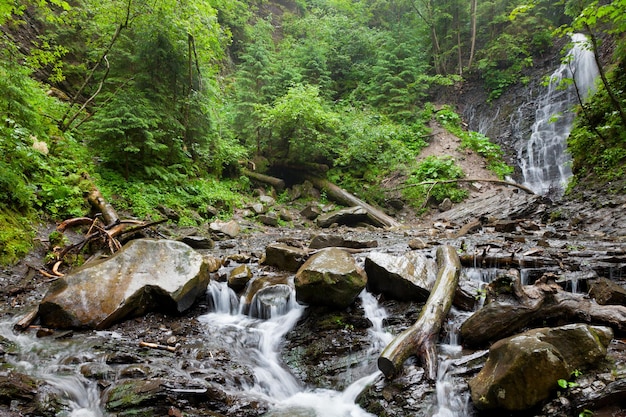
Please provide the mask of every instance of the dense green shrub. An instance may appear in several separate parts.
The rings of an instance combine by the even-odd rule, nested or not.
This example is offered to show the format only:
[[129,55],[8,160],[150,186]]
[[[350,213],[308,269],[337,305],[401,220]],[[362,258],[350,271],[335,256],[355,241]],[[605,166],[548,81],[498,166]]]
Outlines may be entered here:
[[438,203],[447,198],[454,202],[461,202],[467,195],[467,191],[459,187],[458,183],[435,183],[438,181],[445,181],[463,178],[464,174],[462,170],[451,157],[445,157],[429,156],[419,163],[406,182],[406,187],[403,191],[404,196],[415,206],[421,209],[425,207],[429,200]]

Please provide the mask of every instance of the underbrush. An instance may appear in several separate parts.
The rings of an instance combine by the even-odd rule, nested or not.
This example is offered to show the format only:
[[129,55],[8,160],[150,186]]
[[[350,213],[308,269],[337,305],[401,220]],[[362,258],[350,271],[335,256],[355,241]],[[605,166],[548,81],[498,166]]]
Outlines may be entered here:
[[195,226],[216,211],[219,217],[226,218],[232,215],[234,209],[243,206],[244,200],[244,194],[250,191],[251,185],[247,177],[221,180],[215,177],[191,178],[175,183],[144,180],[125,180],[121,174],[114,171],[102,171],[98,186],[106,198],[114,205],[116,209],[130,214],[141,219],[154,220],[164,217],[160,210],[166,208],[176,211],[179,216],[178,225],[183,226]]

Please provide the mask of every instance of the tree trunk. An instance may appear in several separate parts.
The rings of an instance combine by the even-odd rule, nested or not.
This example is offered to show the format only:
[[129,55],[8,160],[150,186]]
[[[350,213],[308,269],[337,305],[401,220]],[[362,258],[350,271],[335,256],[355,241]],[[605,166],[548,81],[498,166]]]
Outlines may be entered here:
[[400,227],[402,224],[378,209],[372,206],[327,180],[311,176],[306,176],[307,179],[316,187],[321,190],[325,190],[331,198],[340,203],[347,206],[359,206],[366,210],[370,219],[380,226],[385,227]]
[[477,33],[477,0],[471,0],[471,39],[470,54],[468,64],[468,71],[470,70],[473,63],[475,52],[476,39]]
[[242,173],[247,176],[253,179],[263,183],[272,185],[276,190],[278,192],[282,192],[285,188],[285,184],[283,180],[279,178],[274,177],[262,174],[246,169],[242,169]]
[[545,321],[556,320],[570,322],[582,322],[612,327],[616,331],[623,333],[626,331],[626,306],[616,305],[600,305],[583,294],[576,294],[564,291],[556,284],[552,282],[523,287],[522,291],[514,297],[509,297],[504,301],[492,302],[479,310],[467,319],[461,328],[461,337],[465,346],[474,347],[481,347],[493,342],[517,333],[527,327],[545,326]]
[[438,276],[430,295],[417,320],[412,326],[399,335],[384,349],[378,360],[378,367],[388,379],[393,377],[401,368],[406,359],[412,355],[416,355],[422,359],[426,376],[431,380],[435,379],[437,374],[438,360],[436,348],[436,344],[439,332],[452,304],[460,273],[461,267],[459,259],[454,247],[448,245],[437,247],[437,254]]
[[597,65],[600,77],[609,97],[611,103],[613,107],[619,114],[624,126],[626,126],[626,113],[619,99],[615,94],[615,92],[608,80],[602,63],[600,58],[599,51],[598,41],[595,35],[589,26],[585,24],[592,46],[592,50],[596,64]]
[[107,228],[112,226],[120,222],[119,217],[112,205],[105,200],[100,191],[96,187],[88,194],[88,200],[94,209],[101,213],[103,218],[104,223]]

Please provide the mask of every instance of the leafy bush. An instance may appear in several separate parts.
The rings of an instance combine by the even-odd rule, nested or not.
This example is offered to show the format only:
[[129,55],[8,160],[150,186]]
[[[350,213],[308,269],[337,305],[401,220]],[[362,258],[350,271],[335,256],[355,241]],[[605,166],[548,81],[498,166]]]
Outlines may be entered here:
[[103,170],[98,185],[105,196],[114,206],[118,210],[125,211],[142,219],[155,219],[163,217],[158,210],[158,206],[165,206],[178,212],[186,225],[196,224],[197,215],[193,212],[204,212],[208,206],[215,206],[224,218],[230,216],[234,209],[243,205],[242,193],[249,191],[249,182],[241,179],[220,181],[215,177],[188,179],[177,183],[167,182],[144,181],[137,179],[126,181],[118,172],[110,170]]
[[[573,159],[572,169],[576,178],[575,183],[591,175],[601,181],[606,182],[623,179],[626,172],[626,132],[618,112],[613,110],[606,90],[601,86],[595,94],[585,103],[583,111],[580,111],[568,139],[568,150],[571,154]],[[623,68],[616,66],[616,71],[609,74],[613,87],[621,94],[620,98],[623,102],[626,88],[626,78],[623,74]]]
[[[467,197],[467,191],[459,187],[457,183],[434,183],[437,181],[444,181],[462,178],[464,174],[462,170],[451,157],[445,157],[429,156],[417,165],[406,182],[407,187],[403,192],[404,196],[416,207],[423,208],[431,198],[436,204],[447,198],[454,202],[459,202]],[[427,182],[429,184],[421,184]]]
[[21,258],[28,253],[32,246],[34,235],[35,235],[33,225],[35,220],[32,214],[29,216],[25,216],[21,213],[5,208],[0,205],[0,265],[6,265],[15,263]]

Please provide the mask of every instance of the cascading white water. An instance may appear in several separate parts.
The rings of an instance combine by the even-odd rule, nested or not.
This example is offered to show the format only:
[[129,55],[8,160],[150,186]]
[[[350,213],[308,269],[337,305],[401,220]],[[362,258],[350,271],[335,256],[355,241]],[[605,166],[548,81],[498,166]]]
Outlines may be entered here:
[[[364,388],[380,377],[381,373],[377,371],[354,382],[342,392],[324,389],[309,390],[302,386],[280,361],[279,346],[285,334],[293,328],[302,314],[304,308],[296,303],[294,291],[283,299],[282,306],[279,297],[272,299],[272,307],[264,319],[254,318],[243,314],[236,296],[228,287],[226,283],[211,282],[208,290],[210,302],[214,311],[199,317],[199,321],[211,327],[212,333],[228,337],[232,346],[231,353],[254,369],[255,383],[245,388],[249,395],[257,396],[275,404],[274,408],[266,415],[270,417],[286,416],[329,417],[374,417],[353,403],[357,396]],[[384,310],[378,307],[376,299],[367,292],[363,292],[360,297],[367,316],[375,326],[369,331],[372,336],[372,349],[378,353],[391,337],[382,330],[382,321],[385,316]],[[261,310],[258,306],[252,309]]]
[[44,380],[58,391],[60,403],[65,404],[68,412],[67,417],[102,417],[103,415],[100,399],[100,391],[95,381],[90,381],[79,374],[67,372],[59,364],[63,363],[65,358],[72,357],[79,357],[80,353],[88,350],[88,345],[66,344],[62,341],[56,344],[52,344],[40,341],[32,334],[22,334],[14,333],[12,329],[13,323],[3,321],[0,325],[0,334],[12,342],[20,349],[16,355],[6,355],[8,362],[16,369],[28,375],[32,375]]
[[[594,82],[598,74],[598,70],[592,53],[587,45],[587,38],[581,34],[573,34],[572,38],[573,46],[566,57],[566,61],[551,75],[549,84],[544,94],[539,98],[535,114],[535,121],[531,129],[531,136],[524,146],[519,150],[518,155],[524,178],[523,184],[539,194],[543,195],[553,192],[560,196],[572,174],[570,165],[571,159],[566,150],[566,142],[572,127],[574,116],[572,109],[574,105],[578,103],[576,88],[583,99],[594,89]],[[563,79],[572,79],[576,82],[564,88]]]
[[437,401],[436,412],[432,417],[466,417],[471,416],[471,411],[469,404],[469,393],[459,391],[458,381],[454,381],[452,365],[455,359],[462,355],[462,348],[460,344],[458,335],[461,324],[465,321],[470,313],[462,313],[453,308],[450,310],[450,317],[445,326],[447,343],[440,344],[440,351],[436,384],[436,395]]

